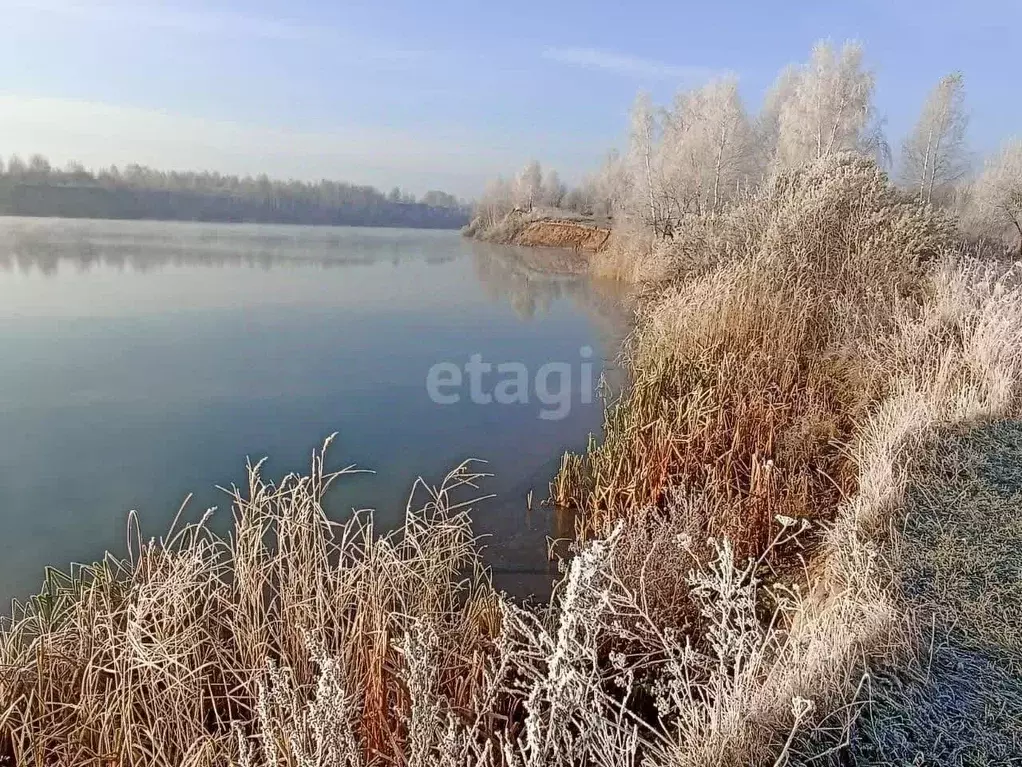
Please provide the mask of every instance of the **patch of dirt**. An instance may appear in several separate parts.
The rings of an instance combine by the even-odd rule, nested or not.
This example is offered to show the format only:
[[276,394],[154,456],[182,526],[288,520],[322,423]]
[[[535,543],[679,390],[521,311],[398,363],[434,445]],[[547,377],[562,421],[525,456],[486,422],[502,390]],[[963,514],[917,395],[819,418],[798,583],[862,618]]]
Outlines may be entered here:
[[590,224],[558,220],[542,220],[529,223],[523,230],[516,235],[514,244],[533,247],[543,247],[564,248],[587,253],[598,253],[605,248],[611,232],[609,228]]

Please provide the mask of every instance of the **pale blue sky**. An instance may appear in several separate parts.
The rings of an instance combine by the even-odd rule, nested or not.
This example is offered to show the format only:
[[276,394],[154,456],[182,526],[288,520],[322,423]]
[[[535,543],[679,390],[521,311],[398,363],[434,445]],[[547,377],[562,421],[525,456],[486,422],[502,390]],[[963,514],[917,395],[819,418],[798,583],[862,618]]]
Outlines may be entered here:
[[752,108],[783,65],[803,60],[815,39],[859,39],[878,78],[877,101],[893,147],[898,145],[927,91],[942,74],[958,68],[966,74],[973,146],[982,152],[1022,130],[1022,103],[1016,39],[1022,24],[1022,3],[1017,0],[809,2],[603,2],[457,2],[277,0],[0,0],[0,154],[43,152],[60,162],[75,158],[93,166],[136,161],[167,168],[202,168],[305,178],[328,177],[421,191],[440,187],[468,197],[479,192],[486,178],[534,156],[572,180],[597,162],[608,147],[621,143],[627,110],[637,90],[643,87],[665,102],[680,85],[698,83],[719,72],[734,71]]

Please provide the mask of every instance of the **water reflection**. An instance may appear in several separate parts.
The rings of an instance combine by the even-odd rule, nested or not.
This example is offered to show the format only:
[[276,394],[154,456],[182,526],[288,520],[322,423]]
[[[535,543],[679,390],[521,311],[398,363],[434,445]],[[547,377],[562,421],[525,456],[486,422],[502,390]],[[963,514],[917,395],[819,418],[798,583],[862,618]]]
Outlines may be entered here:
[[458,256],[450,247],[450,232],[387,229],[176,223],[9,218],[0,220],[0,270],[55,275],[63,266],[86,272],[98,266],[146,273],[168,267],[198,266],[217,267],[240,266],[270,269],[276,266],[299,265],[342,267],[388,262],[394,265],[412,257],[430,264],[446,264]]
[[[373,507],[382,526],[400,519],[413,479],[421,474],[433,483],[465,458],[484,458],[494,476],[483,489],[498,496],[477,510],[476,531],[489,536],[489,560],[509,588],[539,591],[549,580],[546,539],[571,534],[570,519],[539,506],[564,449],[581,449],[602,421],[600,404],[576,407],[564,421],[540,421],[535,402],[519,407],[439,406],[428,398],[423,381],[431,364],[481,353],[489,360],[522,361],[532,371],[548,361],[576,361],[581,345],[593,346],[607,373],[628,325],[628,309],[617,288],[585,278],[585,262],[573,253],[506,248],[469,241],[452,232],[184,224],[0,219],[0,434],[0,535],[11,544],[0,564],[0,600],[35,589],[44,565],[88,560],[123,548],[123,516],[132,508],[140,510],[147,535],[159,535],[185,495],[196,491],[193,512],[224,501],[213,486],[241,482],[245,456],[270,456],[269,477],[305,468],[309,452],[330,432],[340,432],[332,457],[378,471],[339,486],[338,509]],[[525,499],[531,490],[537,504],[527,513]]]
[[[475,273],[487,295],[494,300],[505,300],[512,306],[519,317],[526,320],[532,319],[537,311],[546,312],[557,300],[574,295],[584,281],[580,276],[584,269],[584,263],[578,255],[570,252],[571,259],[563,259],[548,270],[542,271],[529,262],[529,254],[522,249],[489,245],[485,243],[473,243],[472,247]],[[563,256],[558,252],[554,251],[555,256]]]
[[509,303],[522,321],[529,321],[549,311],[558,301],[569,300],[588,317],[599,339],[599,347],[609,352],[602,359],[606,395],[613,396],[624,384],[624,370],[618,363],[617,354],[633,324],[635,297],[625,286],[613,281],[592,279],[586,274],[587,264],[585,255],[565,250],[499,246],[473,241],[471,245],[475,273],[486,294],[494,301]]
[[558,300],[567,299],[586,309],[620,341],[620,330],[630,323],[630,299],[618,284],[587,278],[585,257],[569,250],[509,247],[459,238],[453,247],[451,231],[185,223],[0,218],[0,271],[54,277],[64,268],[83,274],[99,268],[144,274],[172,267],[253,268],[264,270],[301,266],[339,268],[388,263],[394,267],[412,259],[433,267],[447,264],[471,252],[474,273],[485,294],[493,300],[508,303],[522,321],[548,312]]

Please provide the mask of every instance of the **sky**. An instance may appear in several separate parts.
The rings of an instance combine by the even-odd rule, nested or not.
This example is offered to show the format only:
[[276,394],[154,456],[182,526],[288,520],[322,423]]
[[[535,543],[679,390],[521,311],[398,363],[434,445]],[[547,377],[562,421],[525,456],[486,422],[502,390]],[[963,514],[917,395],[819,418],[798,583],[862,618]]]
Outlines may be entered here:
[[623,145],[629,107],[640,88],[666,104],[676,91],[724,74],[737,75],[748,106],[755,110],[780,68],[804,60],[817,39],[859,40],[877,77],[876,101],[895,149],[915,119],[926,93],[943,74],[960,69],[966,77],[971,141],[977,155],[1022,132],[1022,104],[1016,38],[1022,23],[1021,0],[847,0],[841,3],[804,0],[688,3],[671,0],[652,2],[445,2],[334,0],[0,0],[0,155],[44,153],[59,165],[75,159],[90,167],[139,163],[165,169],[204,169],[310,180],[328,178],[421,192],[438,188],[468,198],[478,195],[488,177],[510,174],[532,157],[572,182],[597,165],[609,148]]

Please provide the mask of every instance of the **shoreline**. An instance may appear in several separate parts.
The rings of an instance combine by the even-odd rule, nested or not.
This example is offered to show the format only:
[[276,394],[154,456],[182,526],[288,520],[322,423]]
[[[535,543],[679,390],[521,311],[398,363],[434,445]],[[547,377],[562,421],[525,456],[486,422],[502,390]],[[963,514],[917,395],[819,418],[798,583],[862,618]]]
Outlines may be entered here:
[[499,221],[491,224],[478,217],[462,230],[463,235],[477,240],[496,244],[532,247],[558,248],[591,255],[601,253],[607,248],[612,235],[611,221],[582,217],[568,217],[564,211],[522,211],[515,208]]

